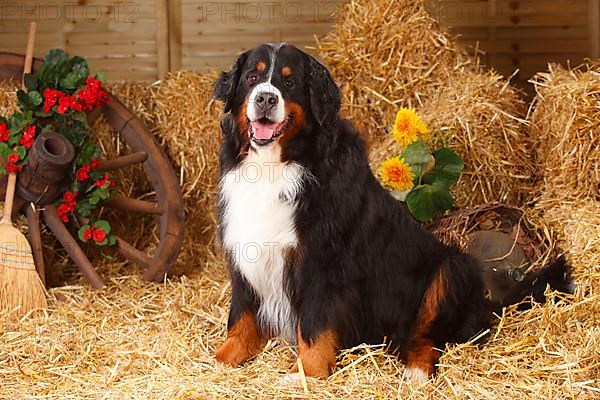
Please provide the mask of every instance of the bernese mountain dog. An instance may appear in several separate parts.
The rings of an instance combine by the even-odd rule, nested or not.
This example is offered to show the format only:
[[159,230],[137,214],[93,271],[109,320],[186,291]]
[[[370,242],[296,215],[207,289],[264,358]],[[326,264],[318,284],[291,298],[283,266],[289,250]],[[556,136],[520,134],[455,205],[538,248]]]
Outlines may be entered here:
[[[215,97],[223,101],[225,114],[221,124],[223,139],[220,155],[221,174],[218,203],[219,233],[229,267],[232,289],[227,339],[215,354],[218,361],[236,366],[260,352],[270,337],[281,336],[296,345],[306,376],[327,377],[336,366],[336,351],[363,343],[380,344],[384,342],[407,364],[407,376],[423,379],[433,373],[444,344],[464,342],[483,332],[490,326],[492,308],[485,296],[480,270],[475,260],[457,249],[444,245],[412,218],[409,212],[382,187],[370,169],[364,141],[350,123],[340,117],[340,91],[326,68],[311,56],[291,45],[283,43],[261,45],[240,55],[231,70],[222,74],[215,84]],[[291,372],[299,371],[297,361]]]

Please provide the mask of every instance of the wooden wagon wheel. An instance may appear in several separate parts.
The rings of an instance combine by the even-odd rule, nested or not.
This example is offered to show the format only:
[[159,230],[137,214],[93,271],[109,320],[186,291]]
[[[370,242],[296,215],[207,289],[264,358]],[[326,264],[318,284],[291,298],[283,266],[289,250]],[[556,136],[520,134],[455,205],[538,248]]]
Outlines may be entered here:
[[[177,178],[167,156],[145,124],[117,99],[111,96],[110,101],[100,109],[107,121],[131,149],[132,153],[108,160],[100,160],[98,168],[104,171],[112,171],[134,165],[141,164],[156,195],[156,202],[122,197],[116,197],[102,204],[107,207],[133,212],[152,214],[160,216],[160,240],[153,258],[119,237],[115,246],[121,255],[145,268],[143,276],[146,280],[160,281],[175,263],[183,242],[184,220],[184,209],[182,196]],[[19,208],[27,217],[29,228],[29,238],[34,254],[35,261],[41,276],[44,280],[44,265],[42,250],[40,223],[42,219],[59,241],[65,250],[94,288],[100,288],[105,285],[79,244],[59,218],[53,205],[49,203],[39,210],[29,205],[32,200],[17,196],[15,200],[15,209]],[[8,78],[21,79],[24,61],[24,56],[10,53],[0,53],[0,78]],[[40,69],[43,60],[35,59],[33,65],[33,73]]]

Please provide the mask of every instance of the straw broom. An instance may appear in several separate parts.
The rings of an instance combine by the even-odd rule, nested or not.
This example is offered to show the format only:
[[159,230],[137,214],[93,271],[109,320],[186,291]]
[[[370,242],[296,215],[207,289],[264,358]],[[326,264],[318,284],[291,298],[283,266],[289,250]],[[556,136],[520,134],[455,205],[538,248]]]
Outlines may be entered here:
[[[22,316],[36,309],[47,308],[45,289],[37,273],[34,262],[30,245],[26,238],[12,223],[11,217],[16,183],[16,173],[10,173],[8,179],[3,216],[0,222],[0,308],[4,311],[12,312],[14,316]],[[23,74],[31,72],[33,50],[36,27],[36,23],[32,22],[30,26]]]

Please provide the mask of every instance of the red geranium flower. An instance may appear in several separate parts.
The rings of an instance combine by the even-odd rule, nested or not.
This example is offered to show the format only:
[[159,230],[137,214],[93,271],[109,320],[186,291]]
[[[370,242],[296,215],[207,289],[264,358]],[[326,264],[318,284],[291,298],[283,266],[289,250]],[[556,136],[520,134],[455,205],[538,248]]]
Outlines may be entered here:
[[100,187],[104,186],[108,181],[109,183],[110,175],[107,173],[105,173],[104,177],[101,179],[95,182],[95,186],[98,187]]
[[94,232],[95,227],[90,227],[83,232],[83,237],[85,241],[92,239]]
[[30,125],[32,126],[27,127],[24,134],[23,135],[20,140],[20,144],[26,147],[26,148],[30,148],[33,144],[36,133],[36,126],[34,125]]
[[78,192],[72,192],[68,191],[63,194],[63,201],[71,207],[74,207],[77,203],[76,204],[76,199],[78,195]]
[[107,91],[102,88],[102,82],[90,76],[86,81],[86,86],[78,91],[77,94],[80,103],[85,111],[91,111],[97,106],[105,104],[109,99]]
[[90,165],[92,169],[94,169],[98,167],[98,160],[95,158],[91,158],[90,161]]
[[16,172],[20,169],[13,163],[8,162],[10,163],[5,163],[4,165],[8,173],[11,174]]
[[18,162],[19,158],[19,155],[15,153],[13,153],[9,155],[7,159],[8,163],[14,163]]
[[71,207],[64,203],[63,203],[58,206],[57,210],[57,214],[62,221],[66,223],[69,221],[68,214],[68,213],[72,211]]
[[106,234],[103,229],[99,228],[95,228],[93,231],[93,237],[94,241],[98,243],[104,241],[106,237]]
[[50,88],[46,88],[43,93],[44,101],[44,112],[49,113],[54,105],[56,104],[59,99],[66,96],[67,95],[62,92]]
[[90,166],[86,164],[76,171],[76,176],[79,182],[80,181],[81,182],[89,178]]
[[77,98],[74,96],[69,96],[65,95],[59,99],[59,104],[57,110],[58,113],[63,114],[69,110],[72,109],[76,111],[82,111],[83,108],[82,105],[77,102]]
[[0,142],[6,142],[9,138],[9,133],[10,135],[9,129],[8,129],[6,124],[3,122],[4,123],[0,123]]

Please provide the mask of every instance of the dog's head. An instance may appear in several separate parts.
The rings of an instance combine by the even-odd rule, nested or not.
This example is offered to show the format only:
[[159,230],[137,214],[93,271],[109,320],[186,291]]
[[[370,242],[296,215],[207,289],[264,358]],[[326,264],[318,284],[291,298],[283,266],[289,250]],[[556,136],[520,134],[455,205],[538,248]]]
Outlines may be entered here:
[[254,147],[265,146],[275,141],[289,139],[298,134],[307,127],[324,126],[331,120],[336,118],[340,107],[340,97],[339,90],[326,68],[312,57],[291,45],[283,44],[263,44],[240,55],[230,71],[222,73],[215,85],[215,97],[225,102],[225,112],[232,112],[239,134],[246,135]]

